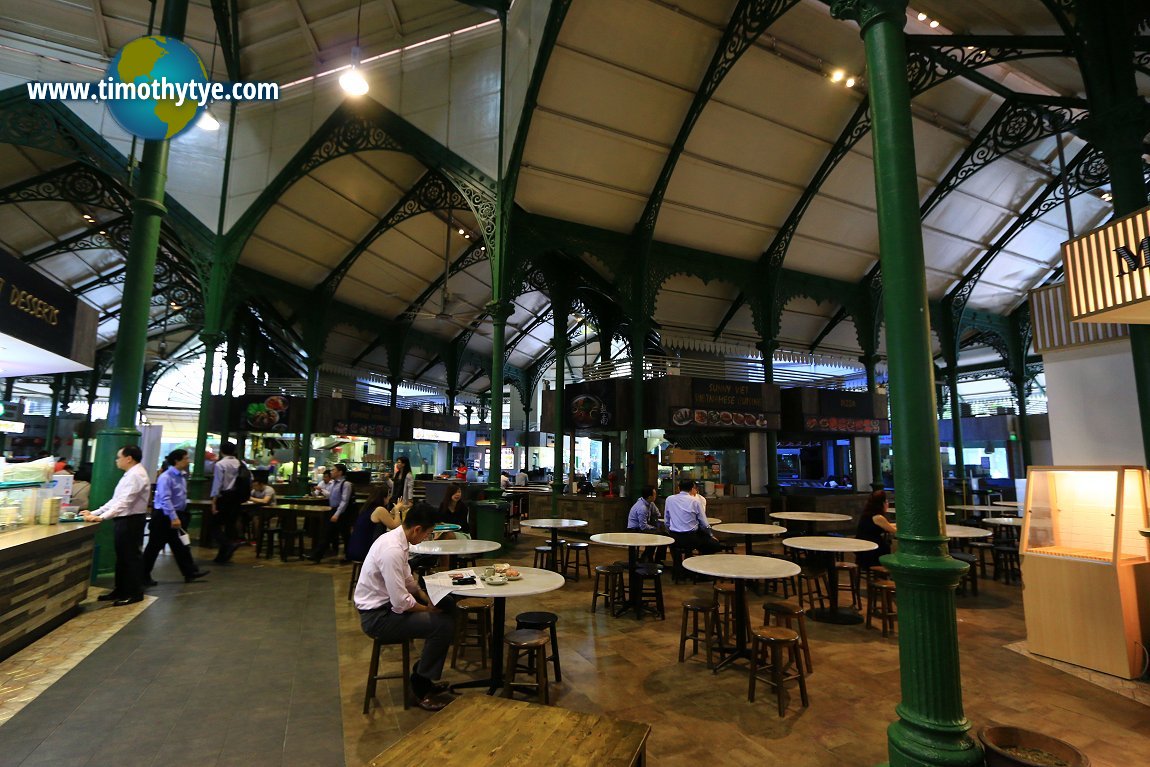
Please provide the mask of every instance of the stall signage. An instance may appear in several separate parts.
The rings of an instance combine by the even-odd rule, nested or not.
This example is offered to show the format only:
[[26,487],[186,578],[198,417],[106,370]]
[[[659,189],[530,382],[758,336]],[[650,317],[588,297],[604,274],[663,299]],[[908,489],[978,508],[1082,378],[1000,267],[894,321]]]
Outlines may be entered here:
[[877,435],[882,433],[882,421],[871,418],[828,417],[806,416],[804,420],[804,430],[815,432],[826,432],[850,434],[872,434]]
[[351,400],[347,402],[347,417],[338,419],[334,423],[336,433],[341,434],[382,438],[395,438],[400,436],[400,428],[396,421],[394,408]]
[[615,380],[591,381],[566,386],[563,393],[568,404],[566,415],[569,425],[576,429],[616,429],[616,413]]
[[742,382],[701,379],[692,379],[692,399],[691,406],[696,409],[723,411],[757,411],[763,408],[762,384]]
[[290,431],[288,420],[292,398],[281,395],[271,396],[246,396],[240,399],[241,412],[239,430],[243,432],[252,432],[265,433]]
[[0,252],[0,328],[7,334],[50,352],[70,358],[73,352],[73,341],[78,300],[65,289],[16,257]]
[[459,441],[460,423],[459,418],[453,414],[448,414],[417,411],[413,425],[419,425],[425,430],[456,433],[455,441]]
[[873,396],[867,392],[855,392],[824,389],[818,391],[818,404],[820,416],[859,417],[874,419],[875,415]]
[[678,427],[685,427],[735,429],[778,429],[778,416],[761,412],[723,410],[682,407],[671,408],[671,423]]
[[440,442],[459,443],[461,436],[459,432],[442,431],[415,427],[412,430],[412,438],[415,440],[420,440]]

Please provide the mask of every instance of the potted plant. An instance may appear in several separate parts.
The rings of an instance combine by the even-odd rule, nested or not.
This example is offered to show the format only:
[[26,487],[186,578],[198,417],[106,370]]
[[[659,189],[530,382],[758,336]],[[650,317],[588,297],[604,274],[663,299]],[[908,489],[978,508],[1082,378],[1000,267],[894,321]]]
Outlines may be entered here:
[[982,729],[979,736],[985,748],[985,760],[987,767],[1089,767],[1090,761],[1084,753],[1064,741],[1032,731],[1010,726],[990,726]]

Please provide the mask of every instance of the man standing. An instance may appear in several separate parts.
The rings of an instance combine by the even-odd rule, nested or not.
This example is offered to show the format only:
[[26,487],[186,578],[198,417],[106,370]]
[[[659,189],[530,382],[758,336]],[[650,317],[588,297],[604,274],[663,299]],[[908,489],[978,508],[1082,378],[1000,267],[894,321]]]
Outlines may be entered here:
[[229,562],[238,546],[232,542],[231,535],[241,504],[247,499],[240,496],[234,491],[241,464],[236,455],[236,444],[229,441],[220,446],[221,458],[215,464],[211,491],[213,531],[213,536],[217,544],[217,555],[214,560],[217,564],[225,564]]
[[447,689],[447,685],[435,683],[442,673],[447,653],[453,642],[456,618],[455,603],[450,595],[441,600],[439,607],[432,605],[428,596],[414,578],[408,563],[410,546],[424,541],[432,531],[437,520],[437,510],[425,503],[419,503],[408,512],[402,525],[379,537],[371,547],[363,564],[354,595],[354,603],[361,616],[361,627],[368,636],[389,641],[417,638],[425,638],[421,656],[411,673],[411,685],[418,706],[428,711],[438,711],[446,705],[433,696]]
[[346,544],[349,537],[354,513],[346,513],[355,490],[345,478],[346,464],[338,463],[331,470],[332,479],[328,495],[328,503],[331,514],[321,527],[315,549],[310,558],[314,564],[322,560],[333,537],[337,543],[342,539],[346,558]]
[[97,597],[101,601],[113,601],[114,606],[123,606],[143,601],[141,551],[151,486],[150,476],[141,464],[142,452],[138,446],[130,445],[121,448],[117,453],[115,464],[124,473],[118,482],[111,499],[102,506],[90,512],[83,512],[83,518],[89,522],[99,522],[105,519],[114,519],[114,547],[116,559],[114,588],[112,592]]
[[688,478],[679,482],[680,493],[668,498],[665,503],[665,513],[667,529],[679,547],[698,550],[702,554],[719,553],[723,549],[713,536],[709,526],[702,506],[692,492],[696,483]]

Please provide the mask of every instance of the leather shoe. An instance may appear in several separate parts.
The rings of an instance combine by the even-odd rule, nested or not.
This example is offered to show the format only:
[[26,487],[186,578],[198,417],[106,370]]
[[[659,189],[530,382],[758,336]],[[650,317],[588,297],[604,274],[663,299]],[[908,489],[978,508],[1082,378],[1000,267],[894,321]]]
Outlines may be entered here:
[[185,582],[190,583],[209,574],[210,571],[204,570],[199,570],[189,575],[185,576]]
[[124,606],[137,603],[143,601],[143,596],[141,595],[119,599],[113,602],[113,606]]
[[113,601],[123,599],[124,597],[123,595],[115,592],[110,592],[105,594],[99,595],[97,598],[98,601]]
[[446,682],[433,682],[429,694],[438,694],[448,692],[450,689],[450,684]]
[[446,707],[447,703],[438,700],[433,697],[433,693],[429,693],[428,695],[416,701],[416,706],[426,711],[433,712],[439,711]]

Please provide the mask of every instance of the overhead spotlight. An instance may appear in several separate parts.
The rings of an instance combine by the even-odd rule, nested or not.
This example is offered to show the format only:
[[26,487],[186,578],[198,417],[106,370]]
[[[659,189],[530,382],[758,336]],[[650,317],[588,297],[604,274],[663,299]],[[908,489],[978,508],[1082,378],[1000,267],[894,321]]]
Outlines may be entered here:
[[217,131],[220,127],[220,123],[214,116],[209,109],[206,108],[196,123],[197,127],[203,130],[210,131]]
[[90,214],[83,214],[83,219],[90,222],[95,220],[94,219]]
[[1103,200],[1108,202],[1112,201],[1113,197],[1112,193],[1108,192],[1104,192],[1101,196]]
[[470,234],[466,233],[463,235],[465,239],[470,239]]
[[99,234],[103,236],[106,236],[107,234],[106,230],[102,230],[98,232],[100,233]]
[[849,88],[853,88],[856,83],[856,79],[852,77],[846,79],[845,85]]
[[928,17],[927,18],[927,14],[919,12],[917,16],[918,21],[926,21]]
[[832,72],[831,78],[833,82],[838,82],[842,81],[845,76],[845,72],[841,69],[837,69]]
[[369,90],[368,83],[358,69],[354,63],[339,79],[340,86],[348,95],[355,96],[361,96],[366,94]]
[[928,26],[933,29],[938,27],[941,23],[937,20],[931,20]]
[[458,230],[458,234],[461,235],[465,235],[465,231],[463,228],[459,228]]

